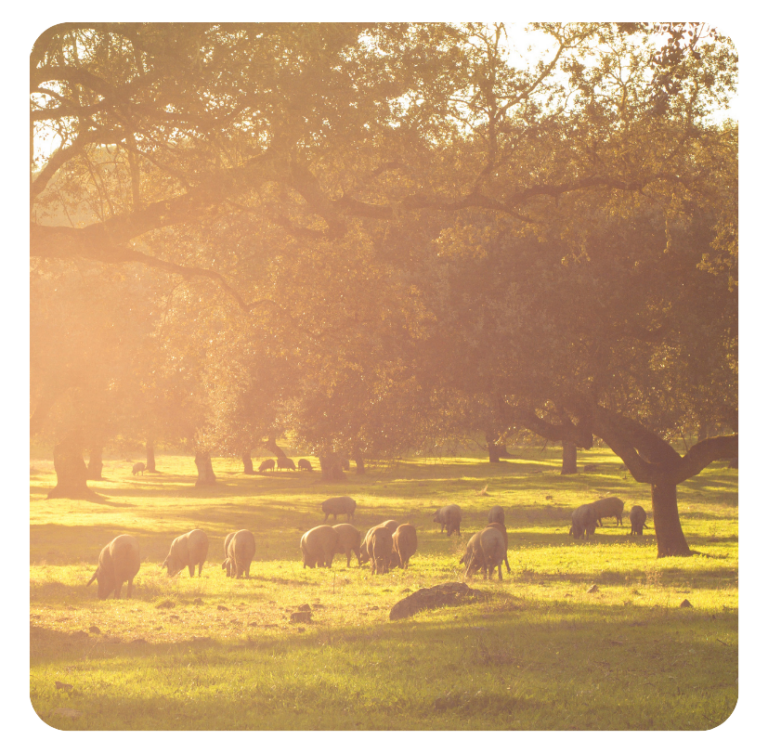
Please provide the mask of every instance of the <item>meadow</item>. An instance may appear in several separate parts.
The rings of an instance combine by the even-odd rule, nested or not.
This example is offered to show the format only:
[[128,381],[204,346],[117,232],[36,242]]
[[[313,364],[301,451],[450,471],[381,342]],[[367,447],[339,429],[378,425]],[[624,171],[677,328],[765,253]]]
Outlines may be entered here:
[[[702,557],[657,559],[649,487],[636,483],[607,448],[579,453],[579,465],[598,463],[598,471],[561,477],[559,449],[517,448],[518,457],[493,466],[479,457],[423,458],[371,465],[366,476],[349,473],[345,484],[322,484],[318,473],[278,472],[247,476],[235,460],[214,459],[218,485],[196,490],[193,458],[159,454],[156,473],[132,477],[126,457],[106,459],[102,481],[88,483],[101,496],[91,501],[45,498],[56,482],[51,461],[33,457],[31,470],[30,553],[31,704],[44,722],[59,729],[322,730],[708,730],[724,722],[736,706],[738,637],[738,472],[718,462],[678,488],[679,509],[688,542]],[[323,522],[321,500],[349,493],[359,503],[353,522],[362,532],[388,518],[416,525],[419,545],[409,568],[378,576],[337,554],[331,569],[303,569],[299,547],[301,533]],[[459,559],[470,535],[483,528],[490,505],[505,507],[511,571],[501,582],[476,576],[469,583],[483,595],[470,603],[423,611],[404,621],[388,621],[394,603],[420,588],[464,579]],[[87,587],[101,548],[121,532],[139,537],[142,562],[131,599],[99,601],[95,585]],[[591,540],[575,542],[568,534],[572,508],[612,493],[647,510],[650,528],[642,538],[629,536],[629,524],[606,520]],[[197,527],[207,531],[211,544],[202,578],[168,577],[160,567],[173,537]],[[222,568],[224,535],[244,527],[254,532],[258,548],[249,580],[228,580]],[[456,503],[464,510],[460,539],[446,537],[432,520],[436,507]],[[289,614],[305,604],[311,606],[312,622],[304,626],[291,623]]]

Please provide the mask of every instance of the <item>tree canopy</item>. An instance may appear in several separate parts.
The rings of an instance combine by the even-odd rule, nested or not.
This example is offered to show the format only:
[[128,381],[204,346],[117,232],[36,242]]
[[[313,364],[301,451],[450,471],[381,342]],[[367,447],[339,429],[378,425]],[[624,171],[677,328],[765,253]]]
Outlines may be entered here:
[[[636,480],[652,484],[660,555],[689,553],[677,516],[675,486],[714,460],[737,454],[737,384],[737,136],[735,123],[716,119],[736,87],[736,56],[730,41],[703,24],[534,24],[514,33],[502,24],[129,24],[55,25],[38,38],[31,56],[32,132],[57,148],[33,157],[31,252],[38,279],[33,288],[33,426],[36,432],[70,383],[47,388],[65,350],[89,373],[66,394],[84,393],[103,425],[91,430],[84,407],[67,422],[94,435],[124,430],[182,438],[197,450],[245,453],[259,440],[288,430],[322,458],[402,451],[462,426],[504,431],[521,428],[588,448],[598,436],[623,458]],[[88,350],[116,325],[133,340],[110,339],[91,369]],[[76,303],[75,264],[87,264],[92,295]],[[681,456],[669,442],[694,427],[702,439]],[[96,401],[119,382],[124,385],[125,411]],[[70,276],[58,299],[44,292],[52,274]],[[80,305],[88,323],[59,313]],[[115,281],[116,270],[127,270],[133,287]],[[57,337],[56,326],[77,330],[78,337]]]

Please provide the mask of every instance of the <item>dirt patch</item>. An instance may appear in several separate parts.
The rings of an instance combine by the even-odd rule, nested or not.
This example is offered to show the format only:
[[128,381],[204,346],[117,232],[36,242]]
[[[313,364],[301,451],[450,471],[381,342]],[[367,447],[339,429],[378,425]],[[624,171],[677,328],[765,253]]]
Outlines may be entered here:
[[456,582],[443,584],[430,588],[422,588],[396,603],[390,611],[390,620],[392,621],[409,617],[423,610],[473,601],[486,595],[481,591],[472,589],[466,584]]

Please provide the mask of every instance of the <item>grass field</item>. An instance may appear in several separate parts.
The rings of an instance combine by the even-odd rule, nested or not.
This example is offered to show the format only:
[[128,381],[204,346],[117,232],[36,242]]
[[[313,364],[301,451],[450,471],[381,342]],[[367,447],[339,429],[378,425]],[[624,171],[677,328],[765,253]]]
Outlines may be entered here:
[[[194,489],[194,463],[190,457],[159,456],[157,473],[134,477],[124,459],[105,461],[104,481],[89,483],[103,497],[97,501],[46,500],[46,492],[56,484],[51,461],[33,459],[31,473],[31,701],[38,714],[49,725],[62,729],[478,730],[483,729],[710,729],[727,720],[737,701],[738,539],[737,472],[718,462],[678,488],[682,524],[691,547],[709,556],[657,560],[653,528],[640,540],[608,520],[589,542],[574,542],[567,534],[573,507],[612,493],[651,512],[650,490],[619,471],[621,461],[606,449],[579,453],[579,464],[599,463],[599,472],[560,477],[558,450],[517,449],[521,457],[494,466],[479,458],[423,459],[371,467],[364,477],[349,474],[346,484],[320,484],[317,472],[243,476],[239,461],[214,460],[220,484],[208,490]],[[301,533],[324,521],[319,505],[327,496],[349,493],[359,504],[353,523],[362,531],[388,518],[416,525],[420,545],[409,570],[375,576],[338,555],[331,569],[303,569],[298,545]],[[475,577],[470,584],[486,597],[469,604],[424,611],[405,621],[389,622],[392,604],[418,588],[464,579],[459,560],[469,535],[483,528],[489,506],[505,507],[512,573],[500,583]],[[95,584],[86,588],[102,547],[119,533],[132,533],[140,540],[142,563],[131,599],[98,601]],[[159,568],[174,537],[198,526],[210,536],[209,561],[201,579],[183,574],[171,579]],[[250,580],[232,581],[220,570],[225,533],[243,527],[255,532],[257,549]],[[435,507],[458,503],[463,513],[461,541],[441,535],[432,518]],[[296,626],[288,615],[305,603],[312,607],[312,624]]]

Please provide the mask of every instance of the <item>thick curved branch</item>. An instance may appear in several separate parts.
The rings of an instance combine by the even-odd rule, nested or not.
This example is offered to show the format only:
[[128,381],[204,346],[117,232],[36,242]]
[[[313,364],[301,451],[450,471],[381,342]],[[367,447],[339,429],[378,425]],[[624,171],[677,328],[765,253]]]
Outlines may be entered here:
[[675,483],[680,483],[696,475],[713,461],[733,458],[738,455],[738,434],[727,436],[721,436],[704,439],[691,447],[687,454],[683,457],[675,474]]
[[695,444],[683,458],[665,441],[633,420],[618,414],[613,414],[603,408],[595,407],[593,414],[593,432],[605,441],[617,455],[623,459],[632,475],[638,482],[655,484],[661,482],[678,484],[696,475],[714,460],[731,458],[738,454],[738,435],[710,438]]
[[103,145],[120,143],[127,135],[122,131],[100,129],[88,132],[81,132],[70,146],[60,148],[53,154],[30,187],[30,196],[33,201],[46,187],[57,171],[67,162],[82,153],[85,147],[92,144],[99,144]]
[[[467,208],[482,208],[516,217],[519,207],[538,197],[556,198],[564,194],[582,190],[597,189],[607,189],[627,191],[638,191],[652,183],[660,181],[669,181],[688,185],[676,175],[661,173],[640,181],[626,181],[600,177],[589,177],[565,183],[536,185],[513,193],[504,201],[497,201],[474,190],[458,200],[447,200],[440,197],[416,194],[404,198],[400,205],[403,210],[432,209],[440,211],[456,211]],[[341,211],[353,216],[387,220],[395,218],[395,211],[390,205],[369,204],[347,196],[330,203]]]
[[584,449],[590,449],[592,445],[592,433],[589,420],[582,419],[578,424],[573,424],[569,419],[560,424],[552,424],[540,418],[532,408],[517,407],[512,410],[511,417],[512,421],[549,440],[571,442]]

